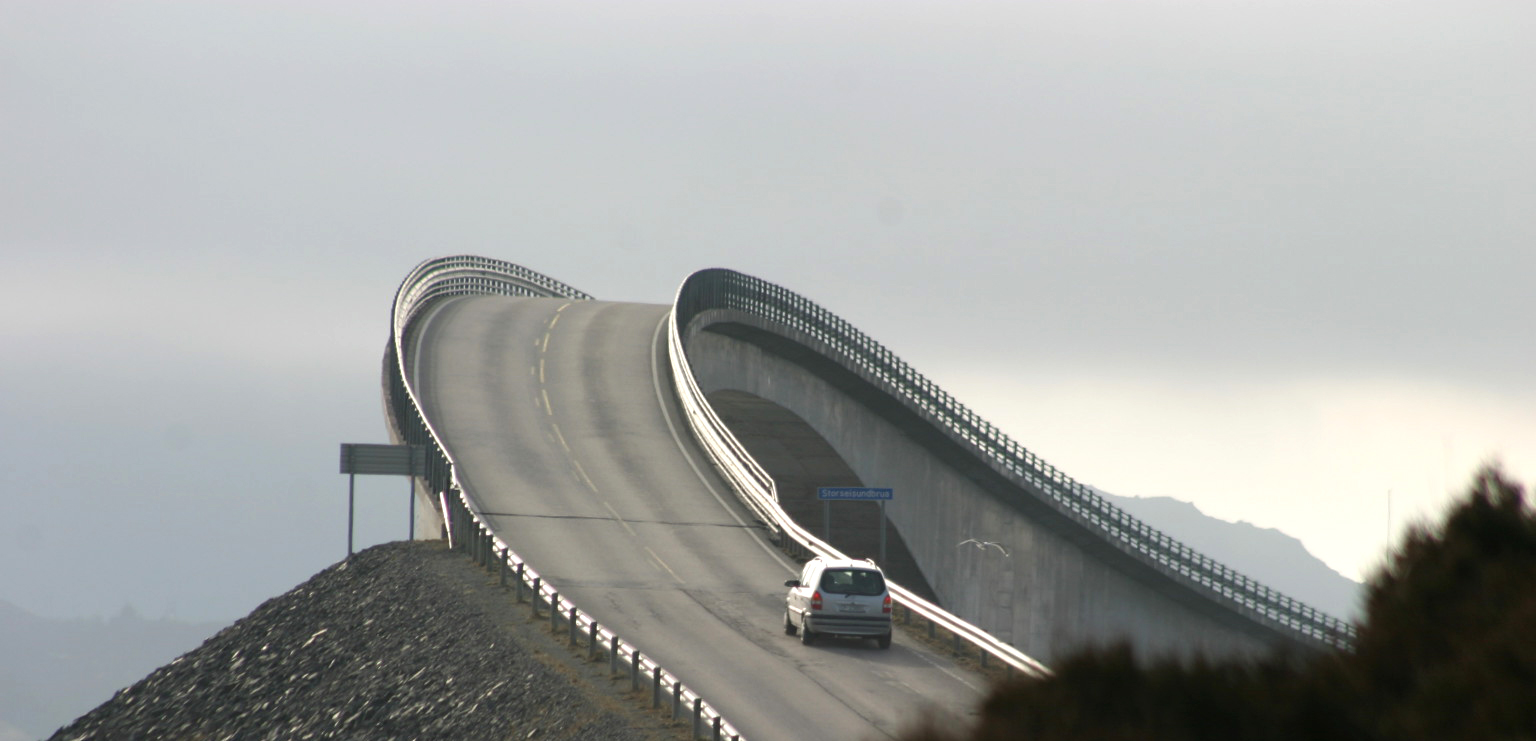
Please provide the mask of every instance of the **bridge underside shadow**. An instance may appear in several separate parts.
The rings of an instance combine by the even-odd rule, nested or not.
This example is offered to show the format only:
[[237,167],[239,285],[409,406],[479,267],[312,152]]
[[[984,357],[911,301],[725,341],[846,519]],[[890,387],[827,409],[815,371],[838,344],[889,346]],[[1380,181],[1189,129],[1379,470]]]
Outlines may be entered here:
[[[930,601],[939,601],[897,528],[887,521],[883,523],[879,503],[868,501],[821,502],[816,494],[819,487],[864,486],[862,481],[824,437],[793,412],[773,402],[743,391],[724,390],[711,393],[706,397],[720,418],[775,482],[782,508],[799,524],[852,558],[875,558],[891,579]],[[886,525],[886,558],[880,562],[880,528]]]

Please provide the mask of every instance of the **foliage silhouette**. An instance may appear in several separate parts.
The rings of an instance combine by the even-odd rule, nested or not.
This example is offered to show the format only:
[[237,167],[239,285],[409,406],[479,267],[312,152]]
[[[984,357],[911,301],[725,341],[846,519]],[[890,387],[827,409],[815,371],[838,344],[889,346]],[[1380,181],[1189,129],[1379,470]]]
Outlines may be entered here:
[[988,695],[975,727],[957,731],[931,719],[902,736],[903,741],[1027,741],[1165,739],[1169,741],[1389,740],[1536,739],[1536,520],[1521,487],[1492,465],[1481,470],[1438,528],[1413,528],[1386,565],[1367,582],[1365,610],[1354,649],[1302,654],[1277,653],[1254,659],[1143,660],[1126,644],[1085,651],[1061,661],[1052,677],[1001,682]]

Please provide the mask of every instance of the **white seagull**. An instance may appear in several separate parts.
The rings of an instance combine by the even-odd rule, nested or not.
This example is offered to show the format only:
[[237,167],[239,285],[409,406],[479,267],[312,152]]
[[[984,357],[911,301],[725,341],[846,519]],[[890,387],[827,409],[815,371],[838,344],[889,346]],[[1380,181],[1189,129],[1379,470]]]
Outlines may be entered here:
[[967,544],[974,544],[980,550],[984,550],[988,547],[996,548],[999,551],[1006,557],[1010,556],[1009,552],[999,543],[988,541],[979,541],[973,538],[969,538],[957,544],[957,547]]

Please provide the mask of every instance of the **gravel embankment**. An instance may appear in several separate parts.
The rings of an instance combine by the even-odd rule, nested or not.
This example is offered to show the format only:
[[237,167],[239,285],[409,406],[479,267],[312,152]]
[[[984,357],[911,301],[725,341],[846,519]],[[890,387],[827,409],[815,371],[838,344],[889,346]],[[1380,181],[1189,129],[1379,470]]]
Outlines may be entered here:
[[55,733],[51,741],[98,739],[498,739],[584,739],[620,741],[686,738],[685,727],[669,725],[647,705],[625,695],[629,681],[609,679],[606,660],[590,664],[554,636],[490,576],[439,542],[391,543],[363,551],[263,605],[246,617]]

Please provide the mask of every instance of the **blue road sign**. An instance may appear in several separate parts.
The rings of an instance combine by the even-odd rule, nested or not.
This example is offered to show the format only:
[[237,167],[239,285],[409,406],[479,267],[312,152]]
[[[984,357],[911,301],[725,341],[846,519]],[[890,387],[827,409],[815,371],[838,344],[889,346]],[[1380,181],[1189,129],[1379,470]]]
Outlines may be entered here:
[[823,500],[893,500],[893,488],[845,487],[819,487],[818,492],[818,499]]

